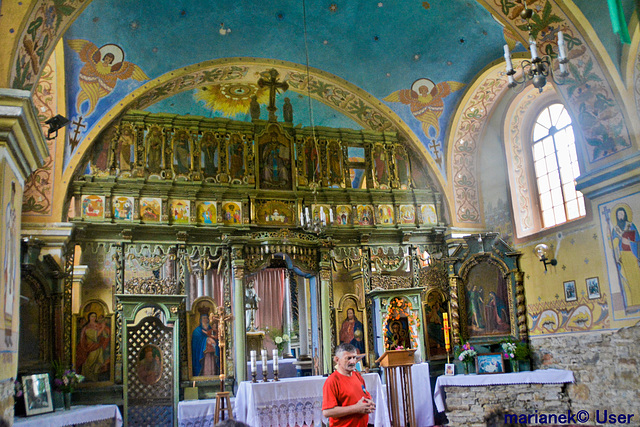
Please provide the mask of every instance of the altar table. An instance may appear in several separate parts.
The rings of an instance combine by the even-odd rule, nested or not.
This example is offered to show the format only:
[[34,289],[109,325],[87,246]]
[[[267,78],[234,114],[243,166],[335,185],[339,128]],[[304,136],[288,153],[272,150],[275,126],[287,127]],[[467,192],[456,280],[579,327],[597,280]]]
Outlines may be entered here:
[[543,370],[527,371],[514,373],[474,375],[438,376],[434,392],[434,398],[436,407],[439,412],[445,411],[445,400],[443,387],[449,386],[466,387],[519,384],[552,384],[573,383],[575,379],[572,371],[555,369],[547,369]]
[[92,426],[98,425],[101,426],[110,426],[119,427],[123,425],[123,420],[117,405],[92,405],[90,406],[72,406],[70,410],[58,410],[53,412],[27,417],[16,417],[13,424],[17,426],[26,427],[47,427],[70,426],[81,426],[90,422]]
[[[256,427],[308,425],[320,426],[322,422],[329,422],[322,417],[322,389],[327,377],[315,376],[288,379],[276,382],[260,383],[242,382],[239,386],[234,405],[234,415],[236,419]],[[385,394],[379,375],[373,374],[363,374],[366,387],[370,393],[376,405],[376,411],[369,415],[369,422],[377,427],[385,427],[390,426],[389,413]]]

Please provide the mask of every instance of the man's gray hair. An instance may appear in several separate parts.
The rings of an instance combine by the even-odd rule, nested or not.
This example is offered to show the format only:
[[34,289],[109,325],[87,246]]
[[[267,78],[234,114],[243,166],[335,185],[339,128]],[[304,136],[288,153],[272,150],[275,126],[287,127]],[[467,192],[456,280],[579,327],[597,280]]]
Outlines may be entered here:
[[336,348],[335,353],[335,357],[340,357],[343,353],[347,352],[350,353],[357,353],[357,349],[352,344],[348,343],[342,343]]

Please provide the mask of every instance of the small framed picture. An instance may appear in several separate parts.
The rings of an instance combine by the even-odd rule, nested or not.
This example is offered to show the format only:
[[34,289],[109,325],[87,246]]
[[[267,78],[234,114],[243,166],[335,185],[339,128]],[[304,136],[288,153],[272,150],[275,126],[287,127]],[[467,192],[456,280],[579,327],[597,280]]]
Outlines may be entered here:
[[502,353],[490,353],[486,354],[481,354],[477,356],[476,361],[476,370],[478,374],[492,374],[503,373],[505,372],[504,365],[503,357]]
[[591,278],[587,278],[586,281],[586,285],[588,293],[588,298],[591,299],[596,299],[601,297],[599,285],[598,277],[593,277]]
[[447,363],[446,365],[445,363],[445,373],[443,373],[447,376],[451,376],[455,375],[455,365],[451,363]]
[[42,374],[26,375],[22,377],[22,381],[24,396],[26,416],[28,416],[51,412],[54,410],[48,372]]
[[575,281],[571,280],[573,281],[567,281],[563,282],[564,287],[565,299],[568,302],[577,300],[577,294],[576,290]]

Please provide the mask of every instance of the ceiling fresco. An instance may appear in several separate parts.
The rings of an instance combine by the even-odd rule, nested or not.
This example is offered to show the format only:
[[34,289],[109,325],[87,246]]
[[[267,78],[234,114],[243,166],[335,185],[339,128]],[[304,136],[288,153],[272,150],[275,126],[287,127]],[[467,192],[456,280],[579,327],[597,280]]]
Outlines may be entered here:
[[[306,16],[308,59],[310,66],[331,74],[372,95],[389,108],[408,126],[445,174],[444,159],[447,124],[468,83],[489,63],[501,57],[504,40],[503,29],[487,10],[475,1],[450,0],[448,1],[378,1],[356,2],[306,1]],[[303,2],[296,0],[272,2],[254,1],[233,2],[157,0],[153,2],[93,0],[71,26],[64,35],[68,114],[72,121],[66,155],[67,159],[102,116],[136,89],[159,77],[191,65],[217,59],[242,57],[281,60],[303,65],[306,61]],[[234,108],[227,103],[208,102],[201,87],[183,92],[147,107],[146,111],[251,120],[246,108]],[[303,91],[295,93],[291,90],[276,97],[280,109],[285,97],[290,97],[294,110],[294,125],[313,125],[361,129],[360,125],[334,109],[317,101],[309,102]],[[218,94],[226,88],[213,88]]]

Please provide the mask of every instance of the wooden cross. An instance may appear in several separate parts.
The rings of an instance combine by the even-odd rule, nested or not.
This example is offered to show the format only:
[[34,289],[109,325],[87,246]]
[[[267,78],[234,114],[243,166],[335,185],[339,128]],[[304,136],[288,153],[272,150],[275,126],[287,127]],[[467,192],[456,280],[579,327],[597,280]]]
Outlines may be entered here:
[[269,115],[268,120],[275,122],[277,119],[275,115],[277,108],[275,105],[275,100],[276,94],[280,89],[283,93],[288,90],[288,84],[285,82],[278,82],[277,77],[280,75],[276,69],[272,69],[268,71],[260,74],[264,75],[268,72],[268,78],[261,77],[258,81],[258,86],[261,88],[265,87],[269,87],[269,105],[267,108]]
[[79,141],[79,135],[82,130],[87,125],[82,123],[82,116],[80,116],[77,120],[72,122],[72,125],[76,125],[73,136],[70,140],[72,151],[78,145]]

